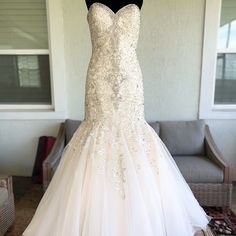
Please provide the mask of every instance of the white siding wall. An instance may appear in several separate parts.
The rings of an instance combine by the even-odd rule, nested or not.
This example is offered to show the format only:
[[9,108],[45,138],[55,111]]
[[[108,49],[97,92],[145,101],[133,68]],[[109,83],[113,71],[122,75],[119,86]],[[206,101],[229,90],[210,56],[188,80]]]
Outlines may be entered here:
[[31,175],[38,142],[38,137],[45,135],[56,135],[59,125],[60,121],[40,121],[36,120],[32,121],[28,120],[22,121],[11,120],[7,121],[0,120],[0,172],[2,174],[9,174],[26,176]]

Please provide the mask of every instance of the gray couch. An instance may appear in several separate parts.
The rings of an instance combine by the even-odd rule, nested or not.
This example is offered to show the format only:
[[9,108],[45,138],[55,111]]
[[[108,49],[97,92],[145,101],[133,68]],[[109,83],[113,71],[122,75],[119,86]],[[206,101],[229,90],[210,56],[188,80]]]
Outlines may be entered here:
[[[209,128],[203,121],[165,121],[161,122],[154,122],[150,124],[163,141],[173,157],[182,174],[187,182],[201,205],[206,206],[216,206],[227,207],[231,205],[232,186],[231,169],[223,157],[212,138]],[[43,181],[45,191],[60,161],[61,154],[65,146],[70,140],[73,134],[78,127],[81,121],[67,120],[61,124],[56,142],[50,154],[43,164],[43,170],[44,172]]]

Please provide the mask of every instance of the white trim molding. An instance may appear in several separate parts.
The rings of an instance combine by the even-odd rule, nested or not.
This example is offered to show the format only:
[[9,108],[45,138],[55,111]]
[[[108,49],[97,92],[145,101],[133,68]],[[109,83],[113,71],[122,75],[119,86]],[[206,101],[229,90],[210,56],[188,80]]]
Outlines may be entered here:
[[236,105],[218,105],[214,104],[215,82],[216,71],[217,53],[217,41],[218,29],[220,24],[221,6],[221,0],[206,0],[205,15],[204,37],[203,44],[202,68],[201,79],[201,86],[199,108],[199,119],[236,119]]
[[0,50],[0,54],[4,55],[5,54],[18,55],[16,54],[26,55],[39,54],[37,55],[49,54],[50,65],[51,83],[51,87],[52,105],[19,105],[15,104],[11,105],[0,105],[0,120],[12,119],[16,120],[18,119],[22,120],[35,119],[65,119],[66,115],[66,89],[65,72],[64,39],[63,12],[61,0],[46,0],[47,10],[48,37],[49,43],[49,49],[31,50]]
[[49,50],[47,49],[0,49],[0,55],[47,55],[49,54]]

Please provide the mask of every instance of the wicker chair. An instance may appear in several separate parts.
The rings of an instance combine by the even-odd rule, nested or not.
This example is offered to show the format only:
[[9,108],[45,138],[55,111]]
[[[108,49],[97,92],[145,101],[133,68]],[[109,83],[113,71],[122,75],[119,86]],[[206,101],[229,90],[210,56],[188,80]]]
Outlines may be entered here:
[[11,225],[13,224],[15,217],[15,213],[14,198],[12,184],[12,177],[10,176],[0,176],[0,222],[0,236],[3,236]]
[[205,148],[207,157],[214,163],[222,169],[223,173],[223,181],[220,183],[189,183],[190,187],[194,193],[197,199],[200,199],[200,204],[206,206],[213,206],[230,207],[232,199],[232,191],[233,187],[232,180],[232,168],[224,159],[223,155],[217,147],[213,139],[209,129],[209,125],[206,125],[205,132]]
[[173,157],[183,176],[189,185],[201,206],[217,206],[225,208],[231,206],[232,194],[232,175],[231,166],[225,161],[223,156],[217,147],[213,139],[208,126],[201,120],[197,120],[193,121],[168,121],[156,122],[151,124],[167,147]]
[[[155,122],[150,124],[154,129],[166,145],[177,164],[184,177],[188,183],[199,203],[203,206],[213,206],[228,207],[231,205],[232,187],[231,168],[224,159],[223,156],[217,147],[211,135],[208,125],[201,121],[188,121],[186,122],[182,121],[180,122]],[[48,157],[43,164],[43,183],[44,189],[45,191],[60,161],[63,149],[68,142],[79,125],[81,121],[70,120],[66,120],[66,122],[61,124],[55,145]],[[185,148],[190,148],[189,140],[192,139],[192,146],[196,146],[189,153],[185,152],[181,153],[181,141],[184,140],[184,132],[186,132],[189,137],[185,138]],[[177,138],[173,133],[174,129],[178,129],[182,126],[182,129]],[[172,148],[168,143],[168,138],[173,140]],[[198,170],[197,174],[201,176],[196,177],[196,173],[191,173],[191,170]],[[179,153],[174,152],[177,146]]]

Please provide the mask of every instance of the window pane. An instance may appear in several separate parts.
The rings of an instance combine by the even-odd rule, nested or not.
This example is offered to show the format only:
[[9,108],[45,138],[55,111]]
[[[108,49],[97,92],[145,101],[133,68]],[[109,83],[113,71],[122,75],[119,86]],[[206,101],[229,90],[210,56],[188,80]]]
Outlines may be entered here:
[[35,0],[31,1],[27,0],[0,0],[0,49],[48,49],[47,19],[46,18],[46,0]]
[[217,60],[216,80],[215,89],[215,104],[236,104],[236,53],[232,53],[228,54],[224,53],[218,53]]
[[0,57],[0,69],[1,73],[0,80],[0,104],[51,104],[51,92],[49,64],[49,55],[2,55]]
[[231,48],[236,49],[236,1],[234,0],[222,0],[221,16],[219,33],[218,34],[218,48]]

